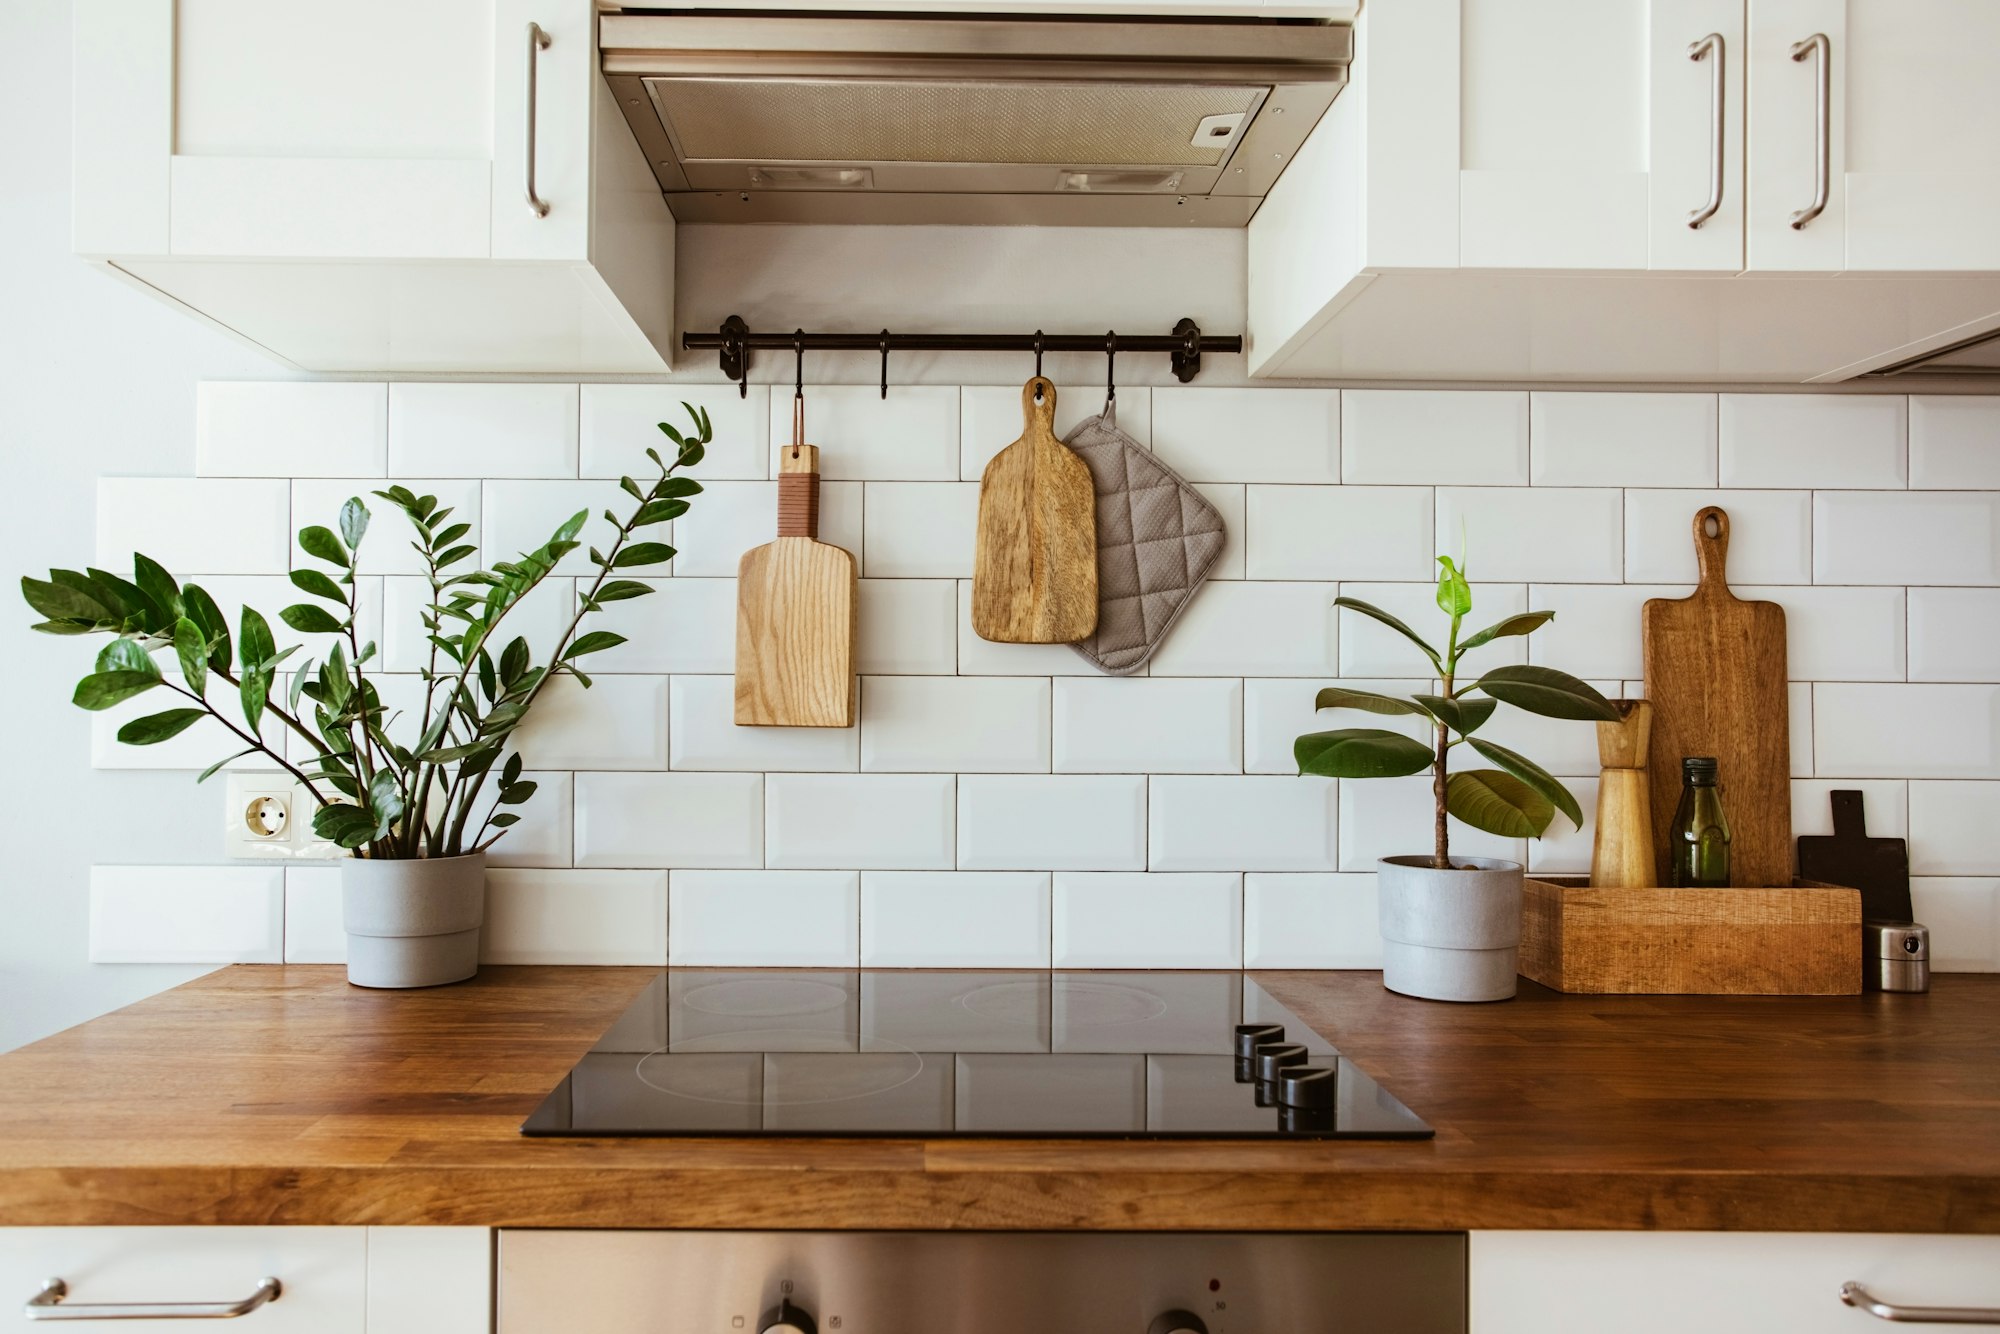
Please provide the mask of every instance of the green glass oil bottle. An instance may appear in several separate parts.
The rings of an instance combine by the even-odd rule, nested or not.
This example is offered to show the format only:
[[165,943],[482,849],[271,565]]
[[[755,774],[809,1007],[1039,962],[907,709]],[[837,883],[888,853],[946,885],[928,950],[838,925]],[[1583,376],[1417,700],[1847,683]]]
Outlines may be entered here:
[[1671,869],[1670,882],[1673,887],[1728,887],[1731,883],[1730,860],[1730,832],[1718,785],[1718,763],[1714,757],[1685,757],[1683,761],[1683,788],[1670,832]]

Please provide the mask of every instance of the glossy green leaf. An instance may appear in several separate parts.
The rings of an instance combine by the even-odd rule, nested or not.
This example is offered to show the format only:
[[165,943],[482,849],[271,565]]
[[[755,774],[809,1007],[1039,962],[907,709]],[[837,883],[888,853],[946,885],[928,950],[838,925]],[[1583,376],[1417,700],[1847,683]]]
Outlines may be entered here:
[[679,499],[656,499],[647,501],[634,516],[630,526],[636,528],[670,520],[686,513],[690,508],[687,501]]
[[563,656],[563,661],[567,662],[583,655],[608,649],[627,642],[626,637],[612,632],[604,631],[593,631],[577,638]]
[[1408,700],[1344,687],[1325,687],[1318,692],[1315,699],[1315,709],[1342,708],[1358,709],[1381,715],[1423,715],[1424,710]]
[[1474,634],[1460,643],[1459,648],[1461,653],[1488,643],[1500,637],[1526,635],[1554,618],[1555,613],[1548,611],[1532,611],[1511,616]]
[[1447,783],[1447,808],[1450,814],[1474,828],[1507,838],[1540,837],[1553,818],[1554,808],[1546,798],[1514,776],[1497,770],[1471,770],[1451,774]]
[[357,806],[344,803],[333,803],[322,807],[314,814],[313,825],[315,833],[341,847],[349,849],[357,848],[372,840],[376,823],[366,811]]
[[652,492],[654,498],[684,498],[702,493],[703,487],[699,482],[691,478],[679,477],[669,477],[656,484]]
[[349,597],[331,578],[322,572],[310,568],[290,571],[290,582],[301,591],[346,606]]
[[538,785],[532,781],[524,781],[504,785],[498,800],[500,804],[514,805],[528,801],[536,792]]
[[1437,556],[1436,561],[1443,568],[1436,587],[1436,602],[1440,610],[1454,617],[1462,616],[1470,611],[1472,604],[1471,591],[1464,574],[1449,556]]
[[259,612],[247,606],[242,609],[239,645],[242,661],[246,671],[265,668],[275,658],[275,644],[267,621]]
[[257,747],[249,747],[215,762],[202,771],[195,780],[197,784],[203,783],[231,762],[255,752]]
[[1417,773],[1431,766],[1435,758],[1428,746],[1403,734],[1376,729],[1345,729],[1302,735],[1295,740],[1294,751],[1300,773],[1340,778],[1376,778],[1401,776]]
[[309,634],[338,633],[345,628],[345,622],[337,618],[321,607],[311,604],[295,604],[281,609],[280,616],[284,623],[296,631]]
[[357,552],[364,538],[371,515],[359,497],[351,497],[343,504],[339,517],[340,532],[348,549]]
[[1486,673],[1475,683],[1477,688],[1501,701],[1542,716],[1578,720],[1617,721],[1619,714],[1600,693],[1583,681],[1552,668],[1527,665],[1498,667]]
[[185,613],[179,587],[172,575],[156,562],[140,553],[134,553],[135,583],[168,619],[177,620]]
[[525,638],[517,637],[505,647],[498,664],[499,682],[510,690],[530,666],[531,650]]
[[20,581],[24,598],[35,611],[51,620],[71,620],[115,623],[119,618],[94,597],[52,581],[43,581],[24,576]]
[[1413,630],[1397,617],[1362,600],[1343,596],[1335,599],[1335,605],[1368,616],[1398,632],[1421,650],[1441,675],[1442,662],[1437,652]]
[[655,590],[653,586],[636,580],[612,580],[605,583],[598,591],[592,600],[598,603],[605,603],[635,598],[652,594]]
[[705,456],[705,448],[701,442],[688,442],[682,446],[676,458],[675,468],[693,467],[699,464]]
[[627,568],[660,563],[672,559],[676,552],[674,547],[661,543],[648,542],[634,544],[619,551],[613,561],[613,568]]
[[86,572],[93,585],[102,590],[107,604],[114,596],[122,601],[121,620],[138,622],[131,628],[148,629],[159,628],[166,623],[166,612],[136,585],[107,572],[90,566]]
[[1476,752],[1531,787],[1560,811],[1580,830],[1582,826],[1583,812],[1575,798],[1561,782],[1536,763],[1508,748],[1484,739],[1468,738],[1468,742]]
[[149,676],[158,681],[161,674],[155,661],[145,647],[135,639],[121,637],[110,641],[97,655],[94,668],[98,673],[129,672]]
[[490,821],[493,828],[503,830],[510,827],[519,822],[520,817],[512,813],[503,812],[493,816]]
[[178,735],[208,715],[205,709],[184,706],[128,721],[118,731],[115,738],[121,743],[139,746],[157,744]]
[[300,530],[298,537],[299,546],[308,554],[343,568],[348,564],[347,553],[331,529],[317,524]]
[[570,541],[578,535],[588,518],[588,510],[578,510],[556,530],[551,539],[551,546]]
[[161,680],[157,670],[151,673],[121,670],[94,673],[80,681],[73,694],[73,703],[86,710],[100,711],[110,708],[160,684]]
[[208,646],[202,630],[192,619],[184,617],[175,624],[174,647],[188,689],[199,695],[205,692],[207,669]]
[[208,664],[214,670],[226,673],[232,669],[232,640],[227,619],[208,593],[198,585],[190,583],[182,588],[184,606],[188,614],[200,627],[209,644]]
[[1475,731],[1488,720],[1497,707],[1497,702],[1489,698],[1462,698],[1454,699],[1428,694],[1419,694],[1412,697],[1422,706],[1424,711],[1454,731],[1465,734]]

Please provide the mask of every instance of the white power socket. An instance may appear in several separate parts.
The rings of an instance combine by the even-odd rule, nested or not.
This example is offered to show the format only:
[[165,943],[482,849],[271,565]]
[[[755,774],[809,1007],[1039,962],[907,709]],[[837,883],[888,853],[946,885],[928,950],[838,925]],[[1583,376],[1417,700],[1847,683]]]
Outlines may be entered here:
[[224,851],[228,857],[247,859],[330,859],[347,855],[336,845],[315,835],[311,826],[316,804],[309,793],[289,775],[279,771],[225,771]]

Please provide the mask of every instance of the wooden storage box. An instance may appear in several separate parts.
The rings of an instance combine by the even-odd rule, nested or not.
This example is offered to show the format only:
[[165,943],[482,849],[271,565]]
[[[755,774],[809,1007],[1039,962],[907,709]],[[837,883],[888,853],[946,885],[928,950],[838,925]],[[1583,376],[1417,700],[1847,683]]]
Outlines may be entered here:
[[1860,893],[1855,889],[1799,879],[1790,888],[1591,888],[1585,879],[1529,878],[1524,883],[1520,974],[1556,990],[1575,993],[1821,995],[1858,994],[1862,988]]

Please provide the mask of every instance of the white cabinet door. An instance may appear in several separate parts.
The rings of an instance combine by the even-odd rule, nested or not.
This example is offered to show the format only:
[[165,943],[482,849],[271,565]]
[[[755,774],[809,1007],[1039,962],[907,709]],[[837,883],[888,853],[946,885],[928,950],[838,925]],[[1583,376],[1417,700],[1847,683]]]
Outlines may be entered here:
[[[1847,203],[1844,176],[1848,137],[1846,66],[1848,39],[1846,0],[1749,0],[1749,100],[1747,269],[1760,272],[1837,273],[1846,266]],[[1798,217],[1814,207],[1822,168],[1820,144],[1824,138],[1825,203],[1814,217]],[[1826,81],[1826,116],[1820,117],[1820,79]],[[1810,44],[1815,37],[1825,37],[1824,56]]]
[[[587,259],[590,233],[592,98],[598,80],[593,8],[588,0],[488,0],[493,22],[491,209],[491,251],[497,259]],[[528,198],[527,141],[531,124],[535,140],[534,191],[548,211],[540,214]],[[533,43],[530,23],[548,40],[545,47]],[[629,128],[617,123],[605,128],[629,137]],[[528,98],[531,65],[535,97]]]

